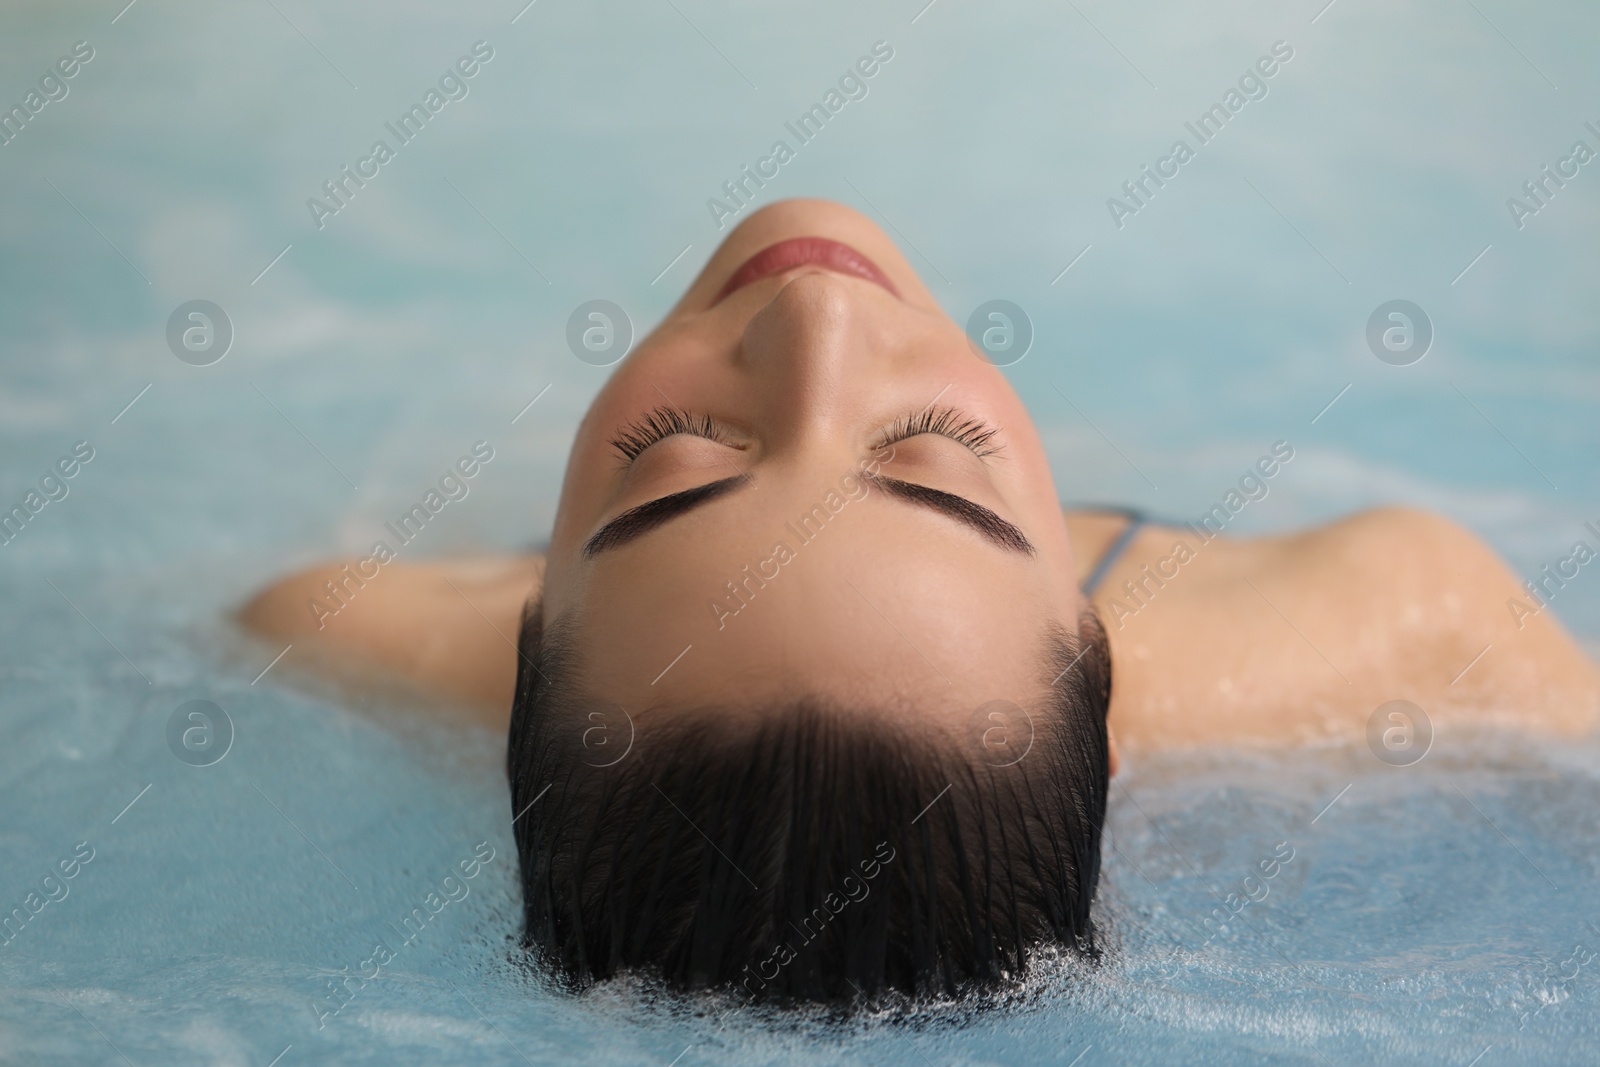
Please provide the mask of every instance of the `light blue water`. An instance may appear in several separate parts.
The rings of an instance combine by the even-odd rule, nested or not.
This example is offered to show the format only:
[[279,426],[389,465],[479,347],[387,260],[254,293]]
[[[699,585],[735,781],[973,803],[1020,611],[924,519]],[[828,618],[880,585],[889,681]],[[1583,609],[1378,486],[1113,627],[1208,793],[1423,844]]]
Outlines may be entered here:
[[[1100,911],[1113,949],[1098,970],[1043,966],[1024,997],[987,1013],[943,1006],[897,1022],[766,1015],[619,985],[580,999],[550,993],[510,951],[520,918],[497,736],[377,726],[364,711],[292,686],[292,658],[251,684],[277,653],[230,630],[227,612],[271,575],[328,554],[361,549],[476,439],[498,450],[468,498],[428,528],[428,553],[518,546],[546,532],[571,429],[603,374],[567,354],[562,327],[578,302],[608,297],[648,327],[711,252],[719,234],[704,203],[881,38],[895,57],[761,195],[832,195],[884,218],[955,317],[992,296],[1019,302],[1034,320],[1036,349],[1010,371],[1045,429],[1063,495],[1198,514],[1278,438],[1298,455],[1240,525],[1275,529],[1390,500],[1422,503],[1469,523],[1528,575],[1563,555],[1599,515],[1600,163],[1589,163],[1518,230],[1504,202],[1600,123],[1600,12],[1586,4],[1300,2],[1129,5],[813,4],[788,10],[687,0],[522,4],[386,5],[379,11],[287,0],[218,6],[142,0],[131,7],[10,6],[0,17],[0,102],[9,107],[81,39],[94,56],[0,154],[0,504],[8,508],[81,439],[95,456],[0,554],[0,910],[44,900],[44,878],[83,841],[94,857],[0,949],[0,1061],[8,1063],[672,1063],[1430,1063],[1592,1063],[1600,1021],[1600,910],[1600,750],[1525,737],[1445,735],[1415,768],[1383,767],[1363,747],[1275,757],[1205,753],[1134,763],[1115,787]],[[319,231],[305,203],[480,38],[495,50],[468,88]],[[1295,51],[1254,101],[1119,230],[1104,203],[1280,39]],[[327,992],[483,842],[495,857],[334,1017]],[[1428,356],[1409,368],[1380,364],[1362,340],[1370,311],[1397,296],[1422,304],[1438,331]],[[168,314],[195,297],[222,304],[238,334],[226,359],[194,368],[166,349]],[[237,731],[226,758],[201,769],[177,761],[165,741],[169,715],[190,698],[225,707]],[[1218,937],[1202,924],[1274,852],[1293,856]],[[1600,588],[1588,572],[1562,592],[1555,610],[1595,648]]]

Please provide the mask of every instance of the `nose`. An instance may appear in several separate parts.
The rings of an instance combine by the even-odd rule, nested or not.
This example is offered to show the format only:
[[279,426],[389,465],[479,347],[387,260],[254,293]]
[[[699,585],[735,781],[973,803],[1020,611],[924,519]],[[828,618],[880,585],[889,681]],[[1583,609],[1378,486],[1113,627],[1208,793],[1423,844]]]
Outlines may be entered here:
[[776,438],[845,437],[859,398],[870,396],[874,381],[885,372],[884,360],[871,341],[870,312],[858,287],[869,284],[823,271],[805,273],[788,282],[747,324],[737,356],[757,386],[762,402],[764,428]]

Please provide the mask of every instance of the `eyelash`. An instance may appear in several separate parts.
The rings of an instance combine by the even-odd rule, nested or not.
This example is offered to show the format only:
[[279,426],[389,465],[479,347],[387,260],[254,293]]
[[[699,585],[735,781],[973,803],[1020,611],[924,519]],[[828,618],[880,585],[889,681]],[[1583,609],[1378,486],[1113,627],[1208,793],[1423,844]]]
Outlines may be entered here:
[[929,409],[901,418],[894,423],[876,446],[880,449],[922,434],[934,434],[946,437],[966,446],[981,459],[1000,452],[999,444],[989,444],[999,429],[949,408]]
[[725,437],[717,426],[707,415],[693,415],[676,408],[658,407],[643,418],[623,428],[611,442],[614,449],[628,462],[635,460],[643,451],[667,437],[683,434],[703,437],[721,443],[726,443]]
[[[998,453],[1001,446],[989,444],[997,432],[996,428],[949,408],[927,409],[898,419],[884,434],[875,448],[881,449],[919,435],[932,434],[946,437],[963,445],[982,458]],[[630,463],[651,446],[671,436],[687,434],[726,444],[726,436],[709,416],[691,414],[677,408],[658,407],[639,420],[624,427],[611,442],[612,446],[626,462]]]

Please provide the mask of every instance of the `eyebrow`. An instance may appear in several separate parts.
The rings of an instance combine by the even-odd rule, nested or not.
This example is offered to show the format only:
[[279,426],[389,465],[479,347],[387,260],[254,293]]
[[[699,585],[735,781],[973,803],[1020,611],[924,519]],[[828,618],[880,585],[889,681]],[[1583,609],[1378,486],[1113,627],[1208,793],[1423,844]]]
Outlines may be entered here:
[[1036,549],[1019,528],[994,512],[963,497],[925,486],[891,477],[863,472],[864,480],[903,500],[935,510],[964,523],[1004,549],[1028,555],[1035,555]]
[[583,546],[583,556],[590,558],[604,551],[618,547],[700,506],[748,484],[752,480],[749,474],[740,474],[664,496],[627,510],[601,527]]
[[[741,474],[664,496],[632,508],[606,523],[584,544],[582,552],[586,559],[620,546],[702,505],[743,487],[752,481],[752,475]],[[895,478],[863,472],[862,479],[903,500],[937,511],[965,524],[1006,550],[1032,555],[1037,551],[1020,529],[987,508],[959,496]]]

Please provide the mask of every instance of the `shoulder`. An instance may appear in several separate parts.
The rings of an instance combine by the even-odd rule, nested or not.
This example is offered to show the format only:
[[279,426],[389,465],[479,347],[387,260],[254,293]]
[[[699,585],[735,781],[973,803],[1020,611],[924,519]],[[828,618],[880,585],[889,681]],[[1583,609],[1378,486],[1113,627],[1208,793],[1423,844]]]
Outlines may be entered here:
[[1465,527],[1429,510],[1383,506],[1310,528],[1263,537],[1198,539],[1193,528],[1153,529],[1114,570],[1106,589],[1094,598],[1111,639],[1120,731],[1161,743],[1249,739],[1278,740],[1360,732],[1373,708],[1398,697],[1416,702],[1433,715],[1457,722],[1495,720],[1571,733],[1592,729],[1600,715],[1600,673],[1546,607],[1536,610],[1520,580],[1484,541]]
[[1307,531],[1299,536],[1320,541],[1323,545],[1361,550],[1379,550],[1397,557],[1418,562],[1444,554],[1450,558],[1471,557],[1499,560],[1485,542],[1465,526],[1437,512],[1407,505],[1388,505],[1366,509]]
[[1353,583],[1353,587],[1391,604],[1414,605],[1436,612],[1433,622],[1443,625],[1494,605],[1504,610],[1496,600],[1517,589],[1517,579],[1493,549],[1470,529],[1438,513],[1410,506],[1385,506],[1364,510],[1315,528],[1275,539],[1281,552],[1294,563],[1315,565],[1314,575],[1328,582]]
[[1468,528],[1438,513],[1412,507],[1382,507],[1365,511],[1285,540],[1284,550],[1298,557],[1308,588],[1336,605],[1358,647],[1372,651],[1381,643],[1392,650],[1388,669],[1392,676],[1432,690],[1442,704],[1575,730],[1591,728],[1600,714],[1600,671],[1572,639],[1543,598],[1536,596],[1487,543]]
[[1326,592],[1341,588],[1341,599],[1359,595],[1408,619],[1422,612],[1429,627],[1443,634],[1462,627],[1476,630],[1502,619],[1515,622],[1506,601],[1523,595],[1522,583],[1491,546],[1466,526],[1435,512],[1408,506],[1386,506],[1368,509],[1312,529],[1275,539],[1287,563],[1304,571],[1306,579]]

